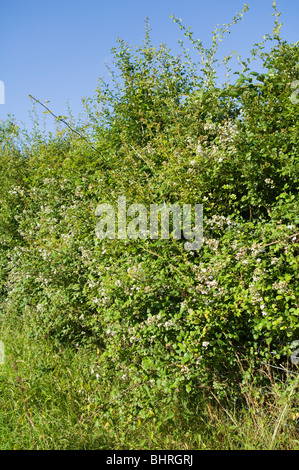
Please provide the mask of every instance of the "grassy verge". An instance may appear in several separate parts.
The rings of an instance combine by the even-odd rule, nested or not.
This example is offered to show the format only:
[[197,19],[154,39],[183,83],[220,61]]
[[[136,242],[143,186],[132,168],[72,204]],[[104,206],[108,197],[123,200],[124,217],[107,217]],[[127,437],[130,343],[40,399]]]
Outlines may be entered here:
[[187,396],[173,401],[167,407],[157,408],[157,414],[145,420],[130,415],[125,406],[133,397],[135,391],[128,386],[128,393],[122,396],[122,406],[115,406],[108,413],[101,403],[111,403],[111,398],[117,394],[117,382],[111,383],[92,371],[99,357],[97,349],[61,347],[48,340],[40,341],[29,336],[25,327],[2,325],[1,338],[5,347],[5,361],[0,366],[0,449],[130,449],[139,450],[175,449],[179,450],[204,449],[299,449],[299,424],[298,375],[285,375],[283,379],[271,376],[272,384],[271,389],[263,390],[257,389],[248,378],[241,386],[243,402],[242,406],[219,400],[203,391],[196,402],[190,403]]

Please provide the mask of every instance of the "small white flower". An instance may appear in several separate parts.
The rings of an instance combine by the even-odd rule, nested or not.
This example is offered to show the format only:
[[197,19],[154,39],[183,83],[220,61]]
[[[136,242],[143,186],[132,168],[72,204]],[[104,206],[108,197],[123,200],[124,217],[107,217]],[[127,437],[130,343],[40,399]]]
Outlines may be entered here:
[[204,341],[202,344],[203,347],[206,348],[207,348],[210,343],[208,341]]

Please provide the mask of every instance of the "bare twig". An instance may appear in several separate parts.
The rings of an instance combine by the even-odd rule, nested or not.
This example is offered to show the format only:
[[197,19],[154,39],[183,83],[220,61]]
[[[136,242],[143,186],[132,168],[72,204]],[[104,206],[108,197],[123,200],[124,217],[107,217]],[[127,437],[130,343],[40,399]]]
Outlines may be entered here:
[[260,363],[269,367],[276,368],[274,369],[284,370],[282,371],[287,372],[295,375],[299,375],[299,373],[292,371],[288,369],[286,369],[282,367],[275,366],[270,364],[268,364],[264,362],[260,361]]
[[39,100],[29,94],[29,97],[34,100],[39,104],[45,108],[55,119],[65,124],[72,132],[76,134],[88,144],[91,148],[97,152],[99,151],[89,142],[89,140],[82,135],[76,130],[71,127],[65,120],[60,117],[55,115],[48,107]]
[[231,415],[230,414],[223,406],[220,401],[215,394],[211,391],[210,392],[214,398],[215,398],[218,403],[223,409],[224,411],[229,417],[235,426],[238,427],[238,425]]
[[[284,240],[277,240],[275,241],[274,241],[262,246],[262,248],[278,243]],[[299,232],[298,232],[294,234],[286,237],[287,239],[297,237],[299,234]]]

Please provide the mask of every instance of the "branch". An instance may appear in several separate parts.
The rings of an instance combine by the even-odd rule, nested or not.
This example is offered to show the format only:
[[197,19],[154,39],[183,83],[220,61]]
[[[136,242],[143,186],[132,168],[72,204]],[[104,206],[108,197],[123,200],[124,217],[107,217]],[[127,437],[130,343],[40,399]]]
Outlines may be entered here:
[[40,102],[40,100],[36,99],[36,98],[29,94],[29,97],[34,100],[46,109],[56,120],[60,121],[66,125],[73,133],[75,133],[88,144],[91,148],[97,152],[99,151],[90,143],[88,139],[87,139],[83,136],[76,130],[71,127],[65,120],[60,117],[55,115],[46,105]]
[[[277,240],[275,241],[274,241],[262,246],[261,248],[262,248],[278,243],[284,240]],[[294,234],[286,237],[287,239],[297,237],[299,234],[299,232],[298,232]]]

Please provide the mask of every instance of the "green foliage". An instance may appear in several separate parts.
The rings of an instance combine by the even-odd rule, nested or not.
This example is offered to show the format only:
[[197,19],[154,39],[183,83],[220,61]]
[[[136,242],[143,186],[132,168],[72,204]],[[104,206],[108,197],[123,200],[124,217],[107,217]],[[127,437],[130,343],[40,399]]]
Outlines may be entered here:
[[[167,402],[159,400],[158,394],[154,401],[154,409],[151,416],[147,418],[141,413],[132,413],[132,403],[136,398],[136,388],[126,380],[126,388],[121,391],[123,380],[116,377],[112,381],[101,372],[98,361],[100,352],[91,347],[77,348],[63,347],[51,339],[33,339],[25,322],[19,321],[12,330],[2,318],[1,338],[5,345],[5,364],[0,364],[0,450],[104,450],[115,449],[154,450],[233,449],[298,449],[298,433],[295,428],[298,417],[298,400],[293,393],[299,378],[288,377],[283,380],[278,379],[267,388],[256,386],[256,372],[248,368],[246,376],[240,385],[242,396],[246,399],[247,407],[240,408],[237,403],[224,399],[220,400],[208,390],[204,390],[196,397],[172,395]],[[260,373],[266,372],[259,368]]]
[[[151,44],[148,23],[144,44],[135,49],[120,40],[113,50],[116,70],[111,70],[112,88],[100,80],[95,98],[86,100],[86,124],[44,138],[37,132],[18,144],[19,131],[12,122],[1,124],[0,249],[1,314],[12,322],[22,318],[31,339],[49,338],[62,344],[99,348],[98,369],[106,381],[116,380],[119,394],[129,386],[134,388],[134,397],[107,410],[108,416],[112,416],[117,406],[118,412],[145,419],[157,413],[156,402],[167,405],[172,400],[195,399],[205,386],[218,397],[228,396],[237,399],[243,374],[240,368],[240,356],[258,368],[261,362],[285,361],[290,353],[290,343],[298,338],[298,118],[299,107],[291,103],[292,83],[298,76],[299,44],[288,44],[280,39],[278,22],[270,39],[277,43],[266,53],[262,44],[251,53],[263,60],[264,74],[250,69],[251,59],[244,63],[234,84],[216,85],[216,49],[231,25],[214,32],[212,47],[206,49],[180,21],[175,19],[200,57],[200,63],[194,63],[182,43],[182,56],[176,57],[163,44],[156,48]],[[204,245],[197,253],[184,250],[184,240],[97,240],[95,209],[100,203],[111,203],[116,209],[118,197],[125,195],[128,204],[143,203],[149,210],[150,204],[204,204]],[[232,25],[241,19],[247,8],[233,19]]]

